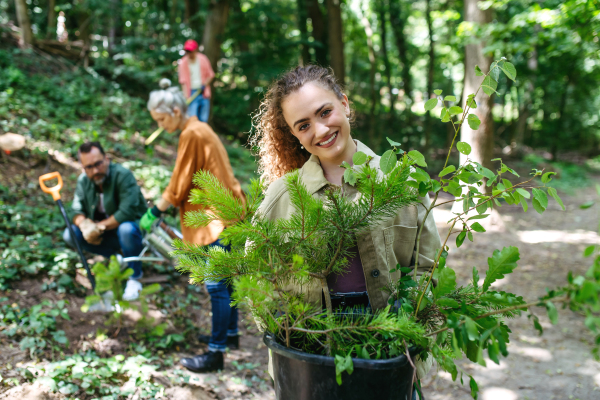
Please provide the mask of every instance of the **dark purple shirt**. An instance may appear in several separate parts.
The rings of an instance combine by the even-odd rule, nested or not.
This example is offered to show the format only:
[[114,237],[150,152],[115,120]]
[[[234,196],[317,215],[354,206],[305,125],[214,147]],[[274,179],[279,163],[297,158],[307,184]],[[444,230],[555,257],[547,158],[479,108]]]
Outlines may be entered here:
[[367,292],[365,278],[362,263],[358,251],[358,247],[355,246],[348,251],[356,255],[354,257],[350,258],[346,270],[340,274],[330,274],[327,278],[327,282],[331,293]]

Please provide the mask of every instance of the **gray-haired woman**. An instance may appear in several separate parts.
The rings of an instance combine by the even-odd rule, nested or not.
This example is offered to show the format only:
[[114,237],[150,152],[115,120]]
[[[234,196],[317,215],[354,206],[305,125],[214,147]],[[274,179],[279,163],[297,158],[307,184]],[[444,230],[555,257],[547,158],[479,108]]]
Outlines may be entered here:
[[[155,206],[147,211],[140,221],[140,228],[149,230],[153,222],[171,205],[180,208],[181,222],[186,211],[201,210],[200,206],[194,205],[187,201],[193,186],[192,180],[195,173],[200,170],[208,171],[221,181],[234,195],[244,201],[245,197],[240,185],[234,175],[226,150],[218,137],[207,123],[201,122],[195,116],[187,117],[186,112],[187,106],[184,96],[178,88],[169,87],[171,82],[167,79],[161,79],[160,86],[164,89],[151,92],[147,106],[153,118],[162,128],[171,133],[181,130],[179,139],[176,163],[168,186]],[[238,348],[237,308],[230,306],[232,289],[223,281],[206,284],[211,297],[212,313],[212,333],[210,337],[200,337],[201,341],[209,342],[208,352],[191,358],[183,358],[180,364],[193,371],[199,372],[223,369],[223,353],[228,346]],[[203,228],[181,227],[184,240],[202,246],[206,245],[223,247],[218,238],[224,228],[222,224],[216,221]]]

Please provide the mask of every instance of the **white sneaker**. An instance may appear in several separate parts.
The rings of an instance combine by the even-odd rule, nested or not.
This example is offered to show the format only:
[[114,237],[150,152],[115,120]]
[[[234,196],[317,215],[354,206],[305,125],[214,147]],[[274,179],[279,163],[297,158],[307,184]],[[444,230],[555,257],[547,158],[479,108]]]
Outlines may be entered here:
[[123,296],[123,300],[127,301],[131,301],[135,300],[139,298],[139,294],[142,289],[142,284],[136,280],[129,279],[127,282],[125,290]]

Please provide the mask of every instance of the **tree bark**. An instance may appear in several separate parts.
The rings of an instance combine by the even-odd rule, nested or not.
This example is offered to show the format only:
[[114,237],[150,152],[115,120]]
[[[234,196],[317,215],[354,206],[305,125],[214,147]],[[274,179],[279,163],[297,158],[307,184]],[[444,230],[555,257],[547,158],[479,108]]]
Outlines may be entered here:
[[48,0],[48,10],[47,27],[46,38],[51,39],[56,36],[56,31],[57,17],[55,9],[56,4],[56,0]]
[[345,71],[344,46],[342,29],[341,6],[341,0],[327,0],[328,32],[328,37],[330,56],[330,64],[335,74],[338,81],[343,85],[345,81]]
[[392,28],[395,38],[402,70],[401,74],[403,83],[404,95],[406,106],[406,120],[405,125],[410,129],[412,129],[413,119],[412,106],[413,102],[412,93],[412,78],[410,72],[410,63],[408,57],[408,46],[404,30],[405,22],[405,18],[403,17],[400,0],[390,0],[389,6],[390,20]]
[[301,65],[307,65],[310,61],[310,57],[308,40],[307,21],[307,11],[306,7],[307,3],[306,0],[296,0],[297,9],[298,27],[300,32],[301,44]]
[[388,54],[387,47],[387,28],[386,26],[387,22],[386,11],[383,0],[379,0],[377,4],[379,19],[381,42],[382,57],[383,59],[385,70],[385,75],[389,93],[390,99],[390,122],[392,122],[394,118],[395,114],[395,96],[392,92],[393,87],[391,81],[391,67]]
[[15,4],[17,19],[19,26],[21,30],[21,36],[19,41],[19,45],[23,48],[26,48],[31,46],[33,42],[33,34],[30,21],[27,4],[25,0],[15,0]]
[[[426,20],[428,28],[429,44],[429,58],[428,63],[427,86],[427,94],[426,99],[430,99],[433,94],[435,59],[435,43],[433,37],[433,31],[431,15],[431,0],[426,0]],[[429,112],[427,112],[425,118],[425,143],[424,150],[426,153],[429,151],[431,139],[431,132],[433,124],[432,118]]]
[[[479,117],[481,123],[478,129],[473,131],[466,122],[461,128],[461,141],[471,144],[472,151],[468,158],[490,168],[493,155],[493,122],[492,111],[493,99],[480,90],[476,98],[477,109],[470,111]],[[475,65],[479,66],[483,72],[487,73],[492,59],[483,53],[484,42],[465,45],[465,78],[462,99],[462,107],[465,108],[467,100],[469,94],[474,94],[484,78],[475,75]],[[464,0],[464,11],[465,21],[472,22],[482,25],[489,23],[492,19],[491,9],[481,10],[478,6],[479,0]],[[460,153],[460,164],[464,163],[468,157]]]
[[209,13],[206,20],[203,37],[204,54],[209,58],[212,67],[215,72],[217,71],[217,63],[221,56],[221,49],[222,37],[226,27],[229,14],[230,4],[230,0],[211,0],[209,8]]
[[324,66],[328,65],[328,42],[326,32],[327,25],[325,20],[318,0],[307,0],[307,5],[308,15],[312,23],[312,32],[311,34],[314,40],[314,44],[315,62],[319,65]]

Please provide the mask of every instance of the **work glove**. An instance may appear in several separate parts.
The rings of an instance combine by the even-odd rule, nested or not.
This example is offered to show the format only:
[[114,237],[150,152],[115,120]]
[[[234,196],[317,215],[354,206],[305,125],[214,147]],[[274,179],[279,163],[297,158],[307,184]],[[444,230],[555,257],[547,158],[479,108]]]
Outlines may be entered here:
[[99,245],[102,241],[102,236],[105,227],[101,225],[96,224],[95,222],[88,218],[86,218],[79,224],[79,228],[81,231],[85,241],[93,245]]
[[159,218],[162,213],[155,205],[153,208],[149,208],[145,214],[142,217],[140,221],[140,225],[141,229],[142,229],[149,232],[150,231],[155,220]]

